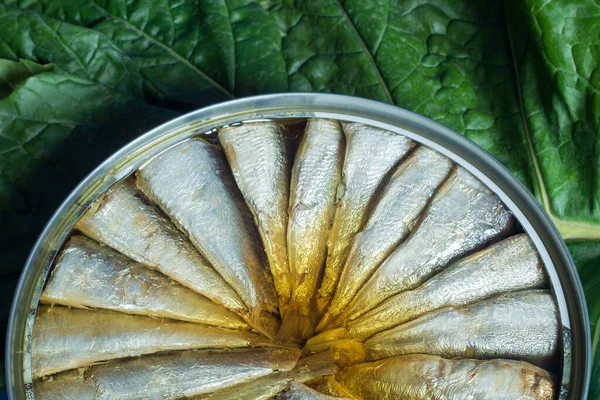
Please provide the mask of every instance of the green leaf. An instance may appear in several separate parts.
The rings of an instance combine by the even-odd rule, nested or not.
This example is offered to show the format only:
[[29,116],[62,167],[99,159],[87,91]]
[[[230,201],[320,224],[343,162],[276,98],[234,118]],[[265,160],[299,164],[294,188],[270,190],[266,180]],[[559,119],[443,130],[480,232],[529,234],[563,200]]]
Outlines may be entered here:
[[93,168],[106,157],[140,133],[176,115],[173,111],[160,109],[147,105],[134,98],[91,81],[63,72],[53,71],[33,76],[14,89],[10,96],[0,102],[0,219],[2,226],[0,233],[0,254],[5,255],[0,278],[18,272],[30,247],[47,219],[72,188]]
[[0,59],[0,100],[1,100],[8,96],[14,89],[17,85],[31,76],[51,70],[53,66],[51,64],[45,65],[40,65],[31,61],[27,60],[14,61],[12,60]]
[[508,26],[511,34],[515,60],[518,70],[522,104],[531,156],[534,161],[534,172],[539,183],[538,194],[544,206],[553,216],[566,236],[575,238],[584,237],[600,238],[599,224],[600,220],[598,157],[599,114],[600,104],[597,94],[600,86],[600,76],[597,72],[597,64],[600,59],[600,10],[592,1],[567,0],[563,1],[519,0],[509,0],[506,6]]
[[[287,78],[284,61],[281,52],[281,35],[275,22],[259,4],[251,1],[234,0],[222,1],[177,1],[156,3],[152,1],[129,2],[125,1],[61,0],[48,0],[36,2],[26,1],[17,5],[39,12],[31,14],[48,22],[51,26],[61,20],[72,24],[59,24],[81,32],[64,34],[67,38],[76,35],[84,36],[90,50],[107,41],[125,58],[137,64],[137,76],[144,81],[145,99],[152,102],[165,102],[172,105],[199,106],[226,100],[235,96],[287,90]],[[6,26],[6,32],[13,32],[17,26]],[[24,13],[18,9],[12,9],[12,14]],[[58,61],[50,60],[59,65]]]
[[591,399],[600,399],[600,393],[600,312],[600,242],[582,241],[570,242],[568,247],[577,265],[579,273],[587,300],[588,311],[590,318],[592,337],[592,353],[595,361],[592,372],[592,376],[591,389],[588,397]]
[[429,117],[462,133],[489,151],[511,169],[526,185],[531,186],[529,166],[526,153],[520,150],[526,145],[516,99],[515,80],[500,2],[470,2],[462,0],[418,1],[299,0],[281,5],[275,12],[284,32],[283,49],[290,77],[290,90],[335,92],[372,98],[393,103]]

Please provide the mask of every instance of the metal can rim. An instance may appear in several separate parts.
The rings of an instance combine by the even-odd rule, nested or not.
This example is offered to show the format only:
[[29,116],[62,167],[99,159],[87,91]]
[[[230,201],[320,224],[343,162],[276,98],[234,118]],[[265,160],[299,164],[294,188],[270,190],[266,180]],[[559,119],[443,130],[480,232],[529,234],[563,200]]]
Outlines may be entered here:
[[69,195],[49,220],[32,249],[20,277],[10,310],[5,353],[6,382],[9,398],[24,398],[31,380],[25,379],[27,368],[27,340],[30,346],[31,329],[40,293],[55,254],[76,219],[91,201],[116,181],[128,175],[157,153],[186,138],[226,124],[260,118],[294,118],[317,117],[336,118],[366,123],[406,135],[444,154],[474,174],[496,193],[508,205],[535,242],[545,263],[553,266],[551,280],[565,290],[564,298],[571,300],[558,306],[562,314],[569,318],[562,321],[570,330],[573,350],[569,383],[570,388],[568,398],[577,399],[586,398],[591,372],[591,348],[590,325],[582,286],[573,261],[563,239],[547,214],[529,190],[502,164],[479,146],[456,132],[432,120],[396,106],[351,96],[308,93],[287,93],[256,96],[233,100],[194,111],[167,122],[147,132],[117,151],[90,173]]

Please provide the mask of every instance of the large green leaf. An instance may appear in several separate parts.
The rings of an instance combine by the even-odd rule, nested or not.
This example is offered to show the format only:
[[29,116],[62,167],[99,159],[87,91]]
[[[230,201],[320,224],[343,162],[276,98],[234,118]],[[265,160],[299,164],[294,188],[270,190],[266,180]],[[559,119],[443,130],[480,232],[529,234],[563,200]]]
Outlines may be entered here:
[[[600,292],[600,242],[594,241],[576,241],[569,243],[569,249],[577,265],[580,277],[586,297],[592,332],[592,353],[597,361],[600,356],[600,302],[598,299]],[[596,399],[600,398],[600,363],[596,362],[592,372],[592,376],[591,389],[589,395],[589,399]]]
[[0,219],[2,226],[0,233],[0,251],[3,263],[0,278],[18,272],[33,241],[58,204],[90,170],[117,148],[123,145],[143,131],[177,114],[168,110],[156,109],[128,95],[93,82],[64,72],[53,71],[38,74],[26,80],[15,88],[9,96],[0,102]]
[[394,103],[434,119],[464,134],[489,151],[508,166],[526,185],[531,186],[527,154],[519,150],[525,146],[515,90],[516,83],[505,33],[501,2],[473,2],[461,0],[405,1],[319,0],[298,0],[273,8],[284,32],[283,49],[288,69],[290,89],[296,91],[328,91],[361,96]]
[[[105,156],[147,128],[179,112],[240,96],[281,91],[317,91],[349,94],[392,103],[423,114],[464,134],[502,161],[535,194],[567,240],[579,268],[586,293],[595,340],[595,380],[592,398],[600,398],[599,324],[600,310],[599,270],[600,243],[599,118],[600,9],[593,0],[339,0],[164,0],[160,2],[119,0],[0,0],[0,73],[0,255],[3,267],[0,277],[9,277],[19,270],[32,243],[52,211],[81,177]],[[1,82],[7,64],[19,70],[8,85]]]
[[597,67],[600,60],[600,9],[593,1],[569,0],[554,1],[540,0],[509,0],[506,5],[508,25],[512,41],[520,86],[522,109],[530,151],[533,161],[533,170],[538,182],[537,193],[544,206],[566,238],[589,238],[600,239],[600,175],[598,171],[599,150],[598,146],[600,101],[598,95],[600,80]]
[[51,70],[52,66],[51,64],[45,65],[40,65],[34,62],[27,60],[14,61],[12,60],[0,59],[0,101],[12,93],[16,86],[28,78],[37,74]]

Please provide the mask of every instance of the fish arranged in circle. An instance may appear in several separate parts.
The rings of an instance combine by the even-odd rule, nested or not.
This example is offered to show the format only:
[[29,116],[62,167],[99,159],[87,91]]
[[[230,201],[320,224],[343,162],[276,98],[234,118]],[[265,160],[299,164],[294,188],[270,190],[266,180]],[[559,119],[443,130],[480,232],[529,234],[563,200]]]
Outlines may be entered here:
[[560,389],[562,335],[558,308],[545,267],[534,244],[501,199],[471,173],[442,154],[398,133],[356,122],[309,118],[298,141],[279,120],[261,120],[218,128],[216,137],[191,137],[163,151],[130,176],[110,187],[84,212],[56,258],[42,292],[31,336],[31,386],[34,399],[393,399],[555,399]]

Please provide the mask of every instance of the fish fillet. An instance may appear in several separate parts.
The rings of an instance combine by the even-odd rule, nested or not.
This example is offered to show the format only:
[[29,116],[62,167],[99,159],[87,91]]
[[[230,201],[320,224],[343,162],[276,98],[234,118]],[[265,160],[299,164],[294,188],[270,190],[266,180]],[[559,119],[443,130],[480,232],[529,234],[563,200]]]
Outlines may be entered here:
[[189,350],[157,355],[152,355],[124,360],[115,360],[102,364],[93,366],[83,371],[77,370],[60,373],[47,380],[37,380],[34,384],[35,399],[48,400],[60,399],[66,400],[167,399],[176,399],[198,395],[225,388],[246,381],[268,375],[283,370],[292,370],[297,361],[300,351],[266,348],[255,349],[237,349],[220,351],[212,350]]
[[353,319],[372,309],[393,295],[413,288],[444,268],[451,261],[494,240],[501,239],[509,234],[515,224],[515,219],[497,196],[493,194],[479,181],[463,168],[458,167],[435,196],[419,226],[414,231],[381,265],[359,291],[344,312],[346,319]]
[[205,395],[198,396],[193,398],[195,400],[246,400],[250,399],[255,400],[265,400],[270,399],[285,389],[292,380],[299,382],[305,382],[320,376],[331,376],[335,370],[332,353],[322,353],[300,359],[294,369],[290,371],[280,372],[233,386]]
[[278,301],[259,236],[250,213],[236,185],[222,153],[219,148],[201,139],[190,139],[170,148],[157,156],[137,172],[138,184],[147,196],[160,206],[189,237],[192,242],[215,269],[233,288],[249,308],[251,315],[244,317],[254,328],[268,335],[273,335],[278,330],[278,320],[272,313],[277,313]]
[[552,295],[547,291],[525,291],[506,294],[492,299],[460,308],[445,308],[425,315],[407,323],[377,334],[365,342],[367,360],[375,360],[394,356],[419,353],[437,355],[448,358],[464,357],[481,359],[502,358],[523,360],[538,366],[547,368],[557,364],[557,357],[559,342],[559,329],[557,311]]
[[429,355],[407,355],[348,367],[335,377],[364,400],[388,399],[459,400],[469,399],[488,400],[547,400],[554,399],[554,384],[552,378],[546,371],[525,362],[499,359],[483,361],[479,360],[461,359],[451,360]]
[[94,310],[74,309],[58,306],[51,307],[43,305],[38,308],[33,330],[32,347],[32,373],[35,378],[71,369],[87,366],[102,361],[164,351],[200,348],[229,348],[263,346],[269,345],[264,337],[245,331],[232,330],[170,320],[164,320],[98,309]]
[[257,122],[222,128],[218,130],[218,138],[227,158],[235,179],[253,216],[262,238],[279,301],[280,314],[284,315],[291,292],[286,236],[288,217],[287,211],[289,198],[289,165],[286,145],[281,127],[276,122]]
[[56,304],[81,308],[101,308],[127,313],[174,319],[236,329],[249,329],[248,325],[237,315],[223,307],[179,284],[159,273],[133,261],[111,249],[82,236],[73,236],[67,243],[60,254],[40,299],[44,304]]
[[549,283],[545,269],[538,255],[534,245],[526,234],[520,234],[501,241],[452,264],[446,269],[433,277],[417,288],[396,295],[385,301],[379,306],[348,323],[345,334],[350,338],[363,340],[379,332],[409,321],[434,310],[449,306],[460,307],[504,293],[529,289],[539,289],[548,287]]
[[321,316],[325,313],[334,295],[351,244],[354,237],[364,225],[371,210],[378,191],[385,182],[388,174],[417,144],[404,136],[393,132],[358,123],[343,123],[343,128],[346,138],[346,147],[342,172],[342,184],[338,194],[339,199],[336,205],[336,210],[328,241],[328,253],[323,281],[319,289],[317,300],[317,307]]
[[355,236],[340,278],[335,295],[323,318],[317,327],[317,331],[321,331],[336,320],[361,287],[381,263],[407,236],[417,223],[421,214],[440,185],[445,181],[452,168],[452,162],[446,157],[425,147],[419,147],[412,155],[397,168],[383,192],[364,229]]
[[292,171],[287,238],[292,285],[292,296],[288,310],[283,320],[279,337],[294,341],[304,339],[312,334],[316,321],[313,303],[320,273],[326,256],[327,240],[335,209],[336,193],[340,180],[343,157],[344,140],[342,131],[337,121],[322,119],[310,119],[307,124],[305,134],[302,139],[295,160]]
[[134,180],[130,178],[116,184],[112,187],[90,207],[77,223],[76,228],[87,236],[111,247],[132,259],[150,268],[156,269],[179,283],[240,314],[246,313],[246,307],[237,294],[199,253],[184,234],[135,187]]

